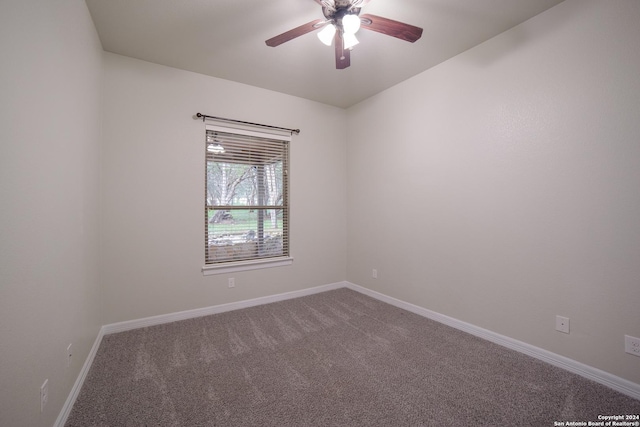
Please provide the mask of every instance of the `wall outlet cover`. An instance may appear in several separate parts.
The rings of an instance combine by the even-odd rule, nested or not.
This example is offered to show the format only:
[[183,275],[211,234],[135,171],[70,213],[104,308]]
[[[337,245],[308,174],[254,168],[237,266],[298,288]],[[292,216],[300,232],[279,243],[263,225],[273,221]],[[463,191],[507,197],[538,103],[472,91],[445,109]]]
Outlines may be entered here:
[[640,357],[640,338],[633,337],[631,336],[625,335],[625,352],[636,356]]
[[48,379],[46,379],[42,385],[40,389],[40,411],[43,412],[44,408],[48,401]]
[[569,318],[561,316],[557,315],[559,316],[556,316],[556,330],[565,333],[569,334]]

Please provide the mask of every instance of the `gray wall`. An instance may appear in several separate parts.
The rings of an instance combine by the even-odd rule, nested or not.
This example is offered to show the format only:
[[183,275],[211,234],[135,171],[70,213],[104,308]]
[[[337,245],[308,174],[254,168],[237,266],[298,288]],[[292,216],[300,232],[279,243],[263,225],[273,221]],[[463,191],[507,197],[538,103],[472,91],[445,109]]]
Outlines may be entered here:
[[[98,266],[98,196],[102,69],[102,50],[84,1],[17,1],[2,1],[0,8],[0,176],[0,426],[49,426],[53,424],[76,379],[102,324],[99,314]],[[49,401],[44,411],[40,414],[39,389],[46,378],[49,385]],[[66,347],[72,342],[73,356],[71,366],[66,367]]]
[[[548,350],[640,384],[640,358],[624,354],[624,334],[640,337],[640,101],[640,49],[640,1],[568,1],[446,62],[349,109],[348,128],[348,281]],[[570,335],[554,331],[556,313],[571,318]],[[377,268],[379,279],[372,279],[372,268]]]
[[[346,276],[346,117],[344,110],[262,89],[105,53],[105,69],[104,138],[102,150],[102,261],[101,275],[103,322],[111,323],[265,296],[343,281]],[[301,129],[300,135],[294,135],[290,147],[291,254],[295,260],[291,266],[204,277],[201,272],[204,260],[204,123],[192,118],[197,112],[247,121]],[[232,290],[227,287],[228,277],[234,277],[236,285]]]

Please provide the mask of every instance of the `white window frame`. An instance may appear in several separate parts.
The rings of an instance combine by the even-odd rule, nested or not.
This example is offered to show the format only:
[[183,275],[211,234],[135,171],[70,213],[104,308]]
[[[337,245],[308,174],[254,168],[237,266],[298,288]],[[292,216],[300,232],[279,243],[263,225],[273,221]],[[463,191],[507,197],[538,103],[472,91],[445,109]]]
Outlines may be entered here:
[[[291,255],[290,218],[286,226],[287,242],[288,254],[283,256],[259,258],[239,261],[229,261],[212,264],[206,264],[207,232],[205,228],[205,262],[202,268],[202,272],[204,276],[237,272],[276,267],[287,266],[293,264],[293,258]],[[257,128],[247,124],[231,123],[207,119],[205,129],[205,136],[207,131],[216,131],[230,133],[247,136],[268,138],[281,140],[287,143],[291,142],[291,133],[279,129],[265,128]],[[205,142],[205,210],[205,227],[208,227],[208,208],[206,198],[206,169],[207,159]],[[290,176],[290,156],[288,156],[288,168],[283,178],[288,181]],[[287,196],[283,207],[289,216],[289,202]]]

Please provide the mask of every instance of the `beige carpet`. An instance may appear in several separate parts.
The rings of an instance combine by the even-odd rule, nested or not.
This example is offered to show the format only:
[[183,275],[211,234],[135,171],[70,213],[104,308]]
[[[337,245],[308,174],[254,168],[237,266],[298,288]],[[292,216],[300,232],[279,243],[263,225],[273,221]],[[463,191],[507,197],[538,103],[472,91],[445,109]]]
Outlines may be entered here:
[[473,426],[553,426],[555,421],[598,421],[598,415],[640,414],[640,402],[600,385],[537,360],[389,305],[347,289],[341,289],[310,296],[236,311],[105,336],[87,378],[67,422],[67,426]]

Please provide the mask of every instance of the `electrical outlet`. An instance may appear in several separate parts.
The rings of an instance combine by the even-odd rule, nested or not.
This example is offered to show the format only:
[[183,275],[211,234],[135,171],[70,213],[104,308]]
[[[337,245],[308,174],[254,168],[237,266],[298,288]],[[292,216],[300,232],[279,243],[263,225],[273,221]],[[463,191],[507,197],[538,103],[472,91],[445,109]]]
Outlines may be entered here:
[[640,338],[633,337],[631,336],[625,335],[625,352],[640,357]]
[[559,316],[556,316],[556,330],[565,333],[569,334],[569,318],[561,316],[557,315]]
[[372,276],[375,280],[376,279],[378,278],[378,274],[377,269],[373,269],[372,272]]
[[46,379],[40,388],[40,409],[42,413],[44,409],[44,408],[48,401],[48,379]]
[[72,358],[72,344],[70,343],[67,348],[67,368],[69,368],[71,364]]
[[233,278],[229,278],[228,281],[228,287],[230,288],[234,288],[235,286],[235,279]]

